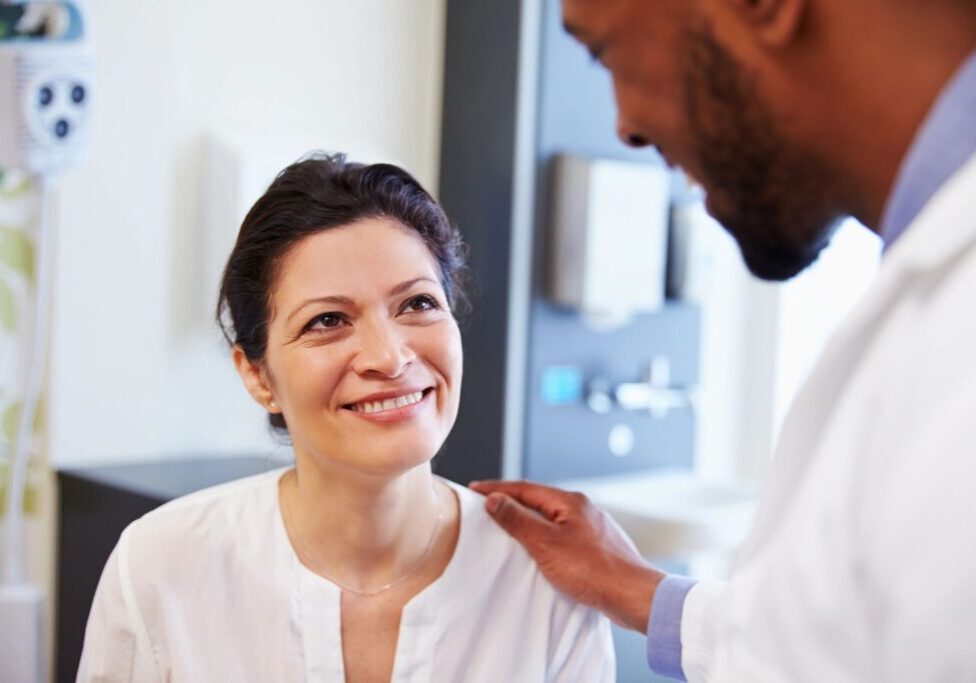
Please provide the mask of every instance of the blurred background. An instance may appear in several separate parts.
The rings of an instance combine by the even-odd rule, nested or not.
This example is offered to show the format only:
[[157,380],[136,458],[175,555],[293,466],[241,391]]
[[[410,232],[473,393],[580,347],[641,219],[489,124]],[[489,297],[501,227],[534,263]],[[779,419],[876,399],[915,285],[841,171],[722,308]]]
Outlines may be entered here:
[[[241,387],[213,318],[217,281],[243,214],[280,168],[311,150],[345,151],[357,160],[401,163],[438,197],[471,246],[475,309],[464,322],[466,372],[460,420],[434,467],[448,478],[525,477],[584,490],[614,513],[648,557],[665,566],[703,576],[725,576],[734,546],[745,535],[781,418],[830,334],[866,287],[879,256],[879,242],[859,225],[845,224],[815,267],[784,286],[761,283],[746,272],[731,238],[703,212],[700,193],[649,150],[628,150],[615,137],[615,110],[609,78],[561,29],[558,0],[287,0],[267,5],[210,0],[194,3],[128,3],[88,0],[85,37],[95,59],[83,134],[90,139],[85,157],[61,177],[48,202],[55,226],[49,363],[24,496],[30,578],[45,590],[45,642],[50,680],[73,680],[85,618],[101,568],[125,523],[163,501],[212,483],[277,466],[289,457],[287,445],[270,438],[263,413]],[[18,168],[3,168],[0,186],[0,495],[6,495],[26,336],[20,322],[32,306],[32,241],[42,202],[35,182]],[[647,681],[640,635],[617,633],[620,681]],[[0,5],[0,46],[13,40],[23,7]]]

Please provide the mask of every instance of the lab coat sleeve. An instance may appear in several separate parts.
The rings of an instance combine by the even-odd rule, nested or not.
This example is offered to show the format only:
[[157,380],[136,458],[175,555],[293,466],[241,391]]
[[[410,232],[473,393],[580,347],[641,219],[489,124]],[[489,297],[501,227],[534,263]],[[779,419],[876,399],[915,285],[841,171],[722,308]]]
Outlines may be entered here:
[[77,678],[78,683],[107,683],[137,681],[141,682],[162,681],[157,665],[147,629],[139,611],[129,572],[127,532],[123,532],[104,569],[98,585],[87,624],[82,655]]
[[916,407],[924,417],[902,447],[880,454],[865,484],[864,522],[860,534],[863,544],[866,608],[871,616],[881,657],[873,666],[876,681],[976,681],[976,660],[973,637],[976,632],[976,543],[973,528],[976,512],[976,370],[969,371],[934,405]]
[[699,683],[708,679],[717,647],[718,629],[724,596],[727,590],[727,583],[718,581],[700,580],[690,590],[685,598],[682,615],[681,632],[681,662],[685,679],[690,683]]
[[596,683],[614,683],[616,670],[611,630],[609,620],[597,611],[563,598],[553,613],[553,642],[549,649],[549,656],[547,683],[577,683],[581,681]]

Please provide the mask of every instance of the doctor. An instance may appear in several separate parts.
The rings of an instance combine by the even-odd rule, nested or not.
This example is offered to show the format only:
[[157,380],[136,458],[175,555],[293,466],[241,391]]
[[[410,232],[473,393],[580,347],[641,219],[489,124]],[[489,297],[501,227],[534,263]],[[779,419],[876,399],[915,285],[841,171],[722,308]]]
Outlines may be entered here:
[[816,259],[840,217],[850,214],[882,236],[887,250],[874,287],[835,335],[786,418],[753,532],[739,553],[729,583],[697,582],[664,574],[636,557],[604,514],[578,495],[526,483],[480,482],[493,518],[528,549],[552,583],[628,627],[647,633],[648,662],[658,673],[694,681],[976,681],[976,104],[976,1],[963,0],[562,0],[565,27],[611,72],[619,110],[619,136],[632,146],[656,145],[667,159],[699,180],[708,192],[707,206],[737,240],[748,267],[762,279],[789,279]]

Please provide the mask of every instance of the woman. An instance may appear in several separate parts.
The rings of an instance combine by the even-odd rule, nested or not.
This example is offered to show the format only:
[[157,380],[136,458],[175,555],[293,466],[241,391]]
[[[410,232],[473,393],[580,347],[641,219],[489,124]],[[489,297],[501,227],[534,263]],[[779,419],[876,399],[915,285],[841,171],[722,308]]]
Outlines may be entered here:
[[461,339],[453,313],[461,298],[461,240],[436,203],[407,172],[389,165],[362,166],[336,156],[308,158],[284,169],[247,215],[225,270],[218,313],[238,371],[252,397],[268,411],[272,427],[286,432],[294,449],[294,467],[222,485],[171,502],[127,527],[104,570],[89,620],[78,680],[267,681],[612,681],[615,672],[608,623],[596,613],[567,599],[546,582],[525,552],[488,518],[479,494],[432,475],[430,463],[452,427],[457,411],[462,371]]

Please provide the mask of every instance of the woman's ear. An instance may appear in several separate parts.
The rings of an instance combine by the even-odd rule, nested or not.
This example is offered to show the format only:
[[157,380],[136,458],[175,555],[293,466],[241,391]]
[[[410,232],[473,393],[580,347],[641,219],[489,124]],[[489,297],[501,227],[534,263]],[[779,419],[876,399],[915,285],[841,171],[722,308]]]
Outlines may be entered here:
[[281,413],[280,408],[276,401],[265,370],[261,364],[252,362],[247,356],[240,345],[234,345],[232,352],[232,358],[236,369],[251,396],[266,410],[271,413]]
[[752,28],[762,43],[770,47],[778,48],[785,47],[796,39],[809,8],[809,0],[722,0],[733,13]]

